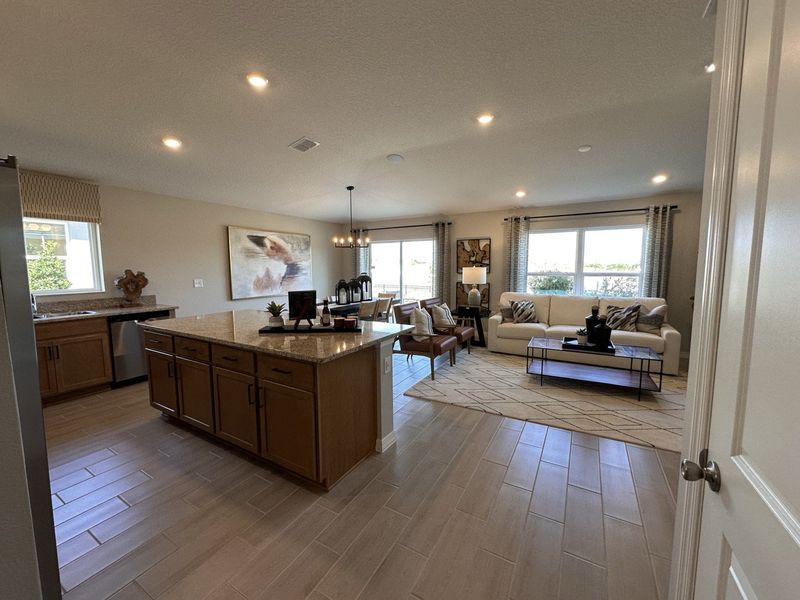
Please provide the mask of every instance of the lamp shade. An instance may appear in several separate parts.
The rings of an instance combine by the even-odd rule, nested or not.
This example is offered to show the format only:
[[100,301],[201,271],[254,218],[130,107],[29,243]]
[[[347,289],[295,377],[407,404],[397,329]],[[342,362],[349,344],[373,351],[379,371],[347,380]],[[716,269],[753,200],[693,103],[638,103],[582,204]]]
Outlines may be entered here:
[[462,283],[475,285],[480,284],[485,284],[487,280],[487,271],[486,267],[464,267],[462,270]]

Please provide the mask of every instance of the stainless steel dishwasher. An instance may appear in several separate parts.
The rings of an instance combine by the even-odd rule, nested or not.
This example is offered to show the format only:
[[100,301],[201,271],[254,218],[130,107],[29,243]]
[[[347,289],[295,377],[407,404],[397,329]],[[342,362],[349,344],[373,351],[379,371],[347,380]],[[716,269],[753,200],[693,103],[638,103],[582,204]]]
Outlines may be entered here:
[[125,385],[146,379],[147,369],[143,335],[138,323],[145,320],[170,318],[170,311],[153,311],[113,316],[108,318],[112,350],[114,382],[115,386]]

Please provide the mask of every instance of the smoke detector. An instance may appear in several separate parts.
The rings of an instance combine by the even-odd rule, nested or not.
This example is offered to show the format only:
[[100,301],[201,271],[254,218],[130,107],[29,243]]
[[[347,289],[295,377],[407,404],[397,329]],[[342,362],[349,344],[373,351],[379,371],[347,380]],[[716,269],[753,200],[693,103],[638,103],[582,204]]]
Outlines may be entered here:
[[306,137],[303,137],[289,144],[289,148],[290,147],[301,152],[306,152],[310,150],[319,146],[319,143],[312,140]]

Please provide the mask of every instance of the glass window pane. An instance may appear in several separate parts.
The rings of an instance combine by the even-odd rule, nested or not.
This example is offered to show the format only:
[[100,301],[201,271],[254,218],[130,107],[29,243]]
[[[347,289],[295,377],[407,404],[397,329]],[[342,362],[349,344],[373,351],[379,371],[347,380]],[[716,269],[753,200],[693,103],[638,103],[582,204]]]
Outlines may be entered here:
[[403,242],[403,292],[402,297],[404,301],[425,299],[432,297],[433,265],[433,240],[419,240]]
[[370,244],[371,275],[373,284],[373,295],[380,293],[394,293],[400,295],[400,242],[379,242]]
[[99,264],[97,226],[89,223],[25,218],[23,222],[30,290],[34,292],[44,292],[98,290],[103,288],[98,268]]
[[584,252],[584,272],[641,272],[643,228],[636,228],[629,228],[601,230],[589,230],[585,231]]
[[635,297],[639,296],[639,276],[610,276],[587,276],[583,278],[584,286],[584,295],[599,296],[628,297]]
[[574,273],[576,260],[577,231],[534,233],[529,236],[528,263],[528,273]]
[[527,288],[529,293],[557,295],[568,295],[573,293],[574,287],[574,275],[567,275],[557,274],[555,275],[538,275],[540,276],[529,275],[527,279]]

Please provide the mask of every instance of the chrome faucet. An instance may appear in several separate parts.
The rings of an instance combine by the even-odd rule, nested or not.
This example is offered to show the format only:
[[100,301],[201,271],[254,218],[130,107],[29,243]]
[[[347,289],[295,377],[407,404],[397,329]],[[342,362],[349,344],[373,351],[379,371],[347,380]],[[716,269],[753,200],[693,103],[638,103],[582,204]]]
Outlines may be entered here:
[[38,307],[37,300],[35,294],[31,293],[33,294],[30,295],[31,301],[32,314],[34,315],[38,314]]

